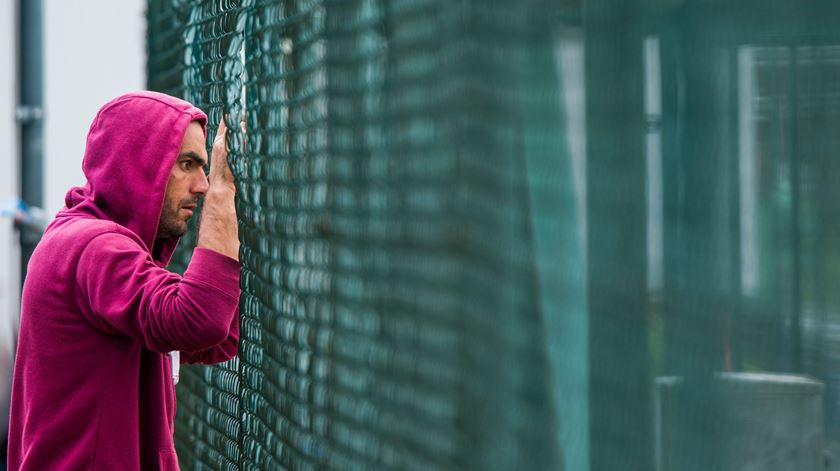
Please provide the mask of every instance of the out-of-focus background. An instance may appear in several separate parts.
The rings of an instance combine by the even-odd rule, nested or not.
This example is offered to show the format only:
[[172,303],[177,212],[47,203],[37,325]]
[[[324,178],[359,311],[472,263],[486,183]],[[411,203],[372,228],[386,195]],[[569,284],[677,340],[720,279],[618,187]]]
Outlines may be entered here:
[[[806,471],[840,469],[840,194],[840,6],[829,0],[563,0],[267,0],[23,1],[0,5],[0,169],[0,197],[11,201],[0,223],[0,365],[8,371],[14,345],[21,263],[20,231],[31,240],[60,207],[65,189],[83,181],[79,170],[87,126],[99,105],[123,91],[146,87],[180,96],[209,111],[211,130],[224,114],[247,117],[247,156],[237,126],[229,126],[242,242],[242,340],[238,359],[215,367],[185,368],[178,389],[176,444],[183,469],[482,469]],[[186,237],[170,268],[185,269],[194,238]],[[24,47],[43,39],[42,56]]]
[[[8,420],[8,389],[18,321],[21,268],[20,234],[14,222],[31,216],[34,230],[48,222],[63,205],[64,194],[70,187],[85,182],[80,168],[87,130],[100,104],[121,93],[145,88],[145,1],[139,0],[66,2],[59,0],[8,0],[0,2],[0,392],[1,425],[4,436]],[[36,207],[24,216],[20,206],[22,191],[21,160],[24,146],[28,156],[38,156],[41,160],[28,173],[30,191],[40,195],[40,200],[25,202]],[[40,136],[24,144],[20,127],[24,122],[33,127],[41,127]],[[39,98],[39,106],[29,107],[31,101],[21,100],[22,93]],[[25,7],[28,13],[22,18],[20,14]],[[1,464],[5,470],[5,454]]]

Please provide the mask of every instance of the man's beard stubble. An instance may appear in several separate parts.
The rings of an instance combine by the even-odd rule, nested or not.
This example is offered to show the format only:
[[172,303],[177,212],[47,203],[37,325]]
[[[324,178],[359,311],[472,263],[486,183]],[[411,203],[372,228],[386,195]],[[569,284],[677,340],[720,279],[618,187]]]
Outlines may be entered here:
[[200,203],[198,198],[188,198],[180,201],[177,205],[173,206],[167,203],[162,210],[158,226],[157,239],[165,239],[178,238],[184,235],[188,229],[188,222],[190,218],[183,220],[179,217],[179,211],[183,206]]

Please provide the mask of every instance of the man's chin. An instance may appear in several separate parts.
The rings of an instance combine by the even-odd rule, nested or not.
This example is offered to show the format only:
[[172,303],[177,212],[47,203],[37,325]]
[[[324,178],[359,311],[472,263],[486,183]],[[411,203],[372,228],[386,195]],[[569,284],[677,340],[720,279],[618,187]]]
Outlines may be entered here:
[[179,226],[176,231],[173,232],[175,233],[174,237],[180,238],[188,232],[188,226],[186,222],[185,222],[180,225]]
[[173,239],[182,237],[188,230],[188,226],[186,222],[182,222],[182,223],[164,226],[161,230],[158,231],[157,238],[160,239]]

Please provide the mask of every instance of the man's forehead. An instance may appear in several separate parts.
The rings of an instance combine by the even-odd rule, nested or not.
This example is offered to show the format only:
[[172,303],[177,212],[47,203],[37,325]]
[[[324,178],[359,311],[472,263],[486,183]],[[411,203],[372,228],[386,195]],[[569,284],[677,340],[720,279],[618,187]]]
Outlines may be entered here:
[[207,161],[207,155],[205,145],[205,137],[204,130],[200,123],[196,121],[192,121],[187,128],[185,133],[179,153],[179,157],[189,157],[199,161],[203,166]]

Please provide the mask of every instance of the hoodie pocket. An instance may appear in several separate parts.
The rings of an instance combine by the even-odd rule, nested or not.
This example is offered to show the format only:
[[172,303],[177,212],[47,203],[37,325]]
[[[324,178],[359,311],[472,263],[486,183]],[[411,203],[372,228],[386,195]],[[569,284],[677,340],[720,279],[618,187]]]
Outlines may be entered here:
[[173,451],[160,451],[158,459],[160,471],[180,471],[177,458],[177,454]]

